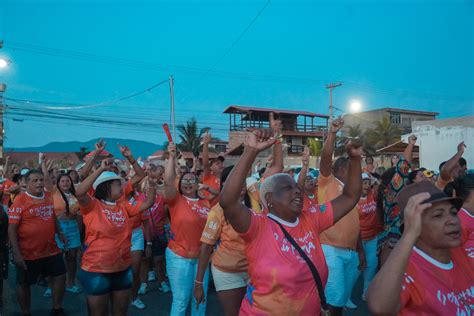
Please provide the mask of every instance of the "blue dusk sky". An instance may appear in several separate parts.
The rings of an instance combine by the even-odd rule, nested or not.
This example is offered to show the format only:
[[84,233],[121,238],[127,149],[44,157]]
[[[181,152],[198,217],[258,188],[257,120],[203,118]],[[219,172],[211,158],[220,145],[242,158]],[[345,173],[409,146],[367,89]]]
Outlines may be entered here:
[[422,1],[290,0],[214,1],[74,1],[70,0],[46,1],[2,0],[0,4],[0,39],[5,41],[0,56],[11,61],[9,66],[0,70],[0,81],[7,84],[5,121],[6,147],[40,146],[53,141],[86,140],[98,137],[112,137],[144,140],[160,144],[166,139],[160,126],[170,118],[169,86],[167,82],[145,93],[123,100],[118,99],[146,89],[174,75],[176,120],[179,124],[194,116],[201,127],[210,126],[216,136],[227,139],[228,117],[221,112],[230,104],[310,111],[327,114],[329,98],[325,84],[339,80],[343,85],[334,90],[334,105],[346,112],[351,99],[359,99],[365,110],[383,107],[394,107],[441,112],[440,118],[474,115],[474,1],[466,0]]

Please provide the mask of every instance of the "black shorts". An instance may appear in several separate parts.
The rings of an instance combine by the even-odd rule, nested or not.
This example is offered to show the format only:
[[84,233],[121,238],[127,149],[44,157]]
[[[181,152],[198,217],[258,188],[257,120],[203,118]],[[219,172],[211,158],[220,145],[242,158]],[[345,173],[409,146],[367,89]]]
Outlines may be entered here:
[[16,284],[25,284],[29,285],[36,284],[40,275],[45,276],[56,277],[65,274],[66,272],[65,264],[61,253],[53,256],[38,259],[34,260],[25,260],[27,271],[22,268],[16,267]]
[[165,251],[167,247],[168,243],[168,241],[165,234],[163,234],[153,238],[152,243],[152,253],[153,257],[158,257],[165,256]]
[[82,269],[80,269],[78,274],[78,278],[82,285],[85,293],[88,295],[92,295],[94,296],[107,294],[116,291],[127,290],[132,287],[132,279],[133,279],[131,266],[123,271],[110,273],[90,272]]
[[7,280],[8,278],[9,257],[9,251],[7,246],[0,246],[0,280]]

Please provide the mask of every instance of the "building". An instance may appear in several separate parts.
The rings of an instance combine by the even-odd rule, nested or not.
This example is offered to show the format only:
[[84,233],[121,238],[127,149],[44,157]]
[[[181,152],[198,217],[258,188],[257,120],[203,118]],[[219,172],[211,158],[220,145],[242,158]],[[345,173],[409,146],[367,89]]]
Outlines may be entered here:
[[[329,116],[312,112],[285,110],[270,108],[261,108],[235,105],[231,105],[224,110],[224,113],[229,115],[229,141],[228,145],[229,149],[226,154],[231,157],[237,157],[242,153],[243,145],[246,135],[247,128],[269,128],[269,116],[272,111],[277,118],[281,120],[283,125],[282,136],[284,137],[285,151],[285,165],[300,164],[300,157],[308,138],[318,138],[322,139],[326,134]],[[271,153],[267,151],[261,154],[261,156],[267,156]]]
[[[456,118],[418,122],[413,122],[413,132],[418,138],[417,144],[420,146],[420,166],[436,171],[438,171],[440,163],[449,159],[456,153],[458,144],[464,140],[466,147],[463,157],[467,160],[468,168],[473,169],[474,159],[474,116],[467,116]],[[402,136],[403,139],[407,139],[409,134]]]
[[418,111],[412,110],[393,108],[383,108],[379,109],[344,115],[345,127],[342,133],[347,135],[348,127],[350,126],[354,127],[358,125],[364,133],[368,129],[375,127],[377,121],[381,121],[384,117],[388,117],[390,121],[393,125],[397,126],[402,130],[402,134],[410,133],[412,129],[412,123],[419,121],[430,121],[435,120],[439,113],[435,112]]

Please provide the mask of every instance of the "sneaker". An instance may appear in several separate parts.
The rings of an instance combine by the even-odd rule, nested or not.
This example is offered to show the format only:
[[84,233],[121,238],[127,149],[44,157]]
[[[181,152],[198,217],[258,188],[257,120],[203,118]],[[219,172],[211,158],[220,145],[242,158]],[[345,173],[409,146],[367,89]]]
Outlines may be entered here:
[[148,274],[148,280],[149,282],[156,281],[156,275],[155,271],[149,271]]
[[141,283],[140,288],[139,286],[138,294],[141,295],[145,295],[147,291],[147,287],[148,287],[146,283]]
[[165,293],[167,293],[171,291],[170,287],[166,281],[162,281],[160,285],[159,290]]
[[82,289],[77,285],[73,285],[72,287],[66,288],[66,291],[71,293],[75,293],[75,294],[83,292],[82,291]]
[[144,303],[138,298],[133,301],[132,301],[131,305],[137,308],[138,309],[144,309],[146,307]]
[[50,298],[52,295],[52,290],[51,288],[47,288],[43,295],[43,297]]
[[349,299],[347,303],[346,304],[345,308],[351,310],[357,309],[357,305],[356,305]]

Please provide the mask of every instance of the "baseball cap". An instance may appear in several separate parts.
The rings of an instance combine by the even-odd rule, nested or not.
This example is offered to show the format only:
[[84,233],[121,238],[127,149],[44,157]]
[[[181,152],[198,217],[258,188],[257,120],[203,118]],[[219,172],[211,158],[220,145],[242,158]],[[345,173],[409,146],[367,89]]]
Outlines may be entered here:
[[121,180],[122,178],[113,172],[109,171],[105,171],[100,174],[100,176],[94,181],[93,185],[93,189],[96,190],[99,185],[105,182],[116,180]]
[[406,208],[409,198],[420,193],[429,193],[430,197],[423,203],[437,203],[446,201],[451,203],[459,210],[463,204],[463,199],[455,197],[450,197],[445,193],[439,189],[431,182],[426,180],[407,186],[401,190],[397,196],[397,199],[402,216],[405,208]]

